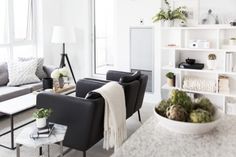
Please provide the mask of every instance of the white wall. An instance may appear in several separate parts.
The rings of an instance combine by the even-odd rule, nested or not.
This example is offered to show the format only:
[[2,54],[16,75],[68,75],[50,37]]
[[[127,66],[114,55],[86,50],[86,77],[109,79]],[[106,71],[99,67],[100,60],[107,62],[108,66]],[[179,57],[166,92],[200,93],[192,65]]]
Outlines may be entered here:
[[116,22],[117,30],[117,52],[115,58],[115,64],[117,69],[129,71],[130,67],[129,45],[129,28],[133,26],[140,26],[140,19],[143,19],[144,23],[143,25],[146,26],[153,26],[152,19],[153,15],[154,16],[158,9],[160,5],[159,4],[160,2],[156,0],[150,0],[146,1],[142,0],[117,0],[116,4],[117,8],[117,24]]
[[[129,35],[129,31],[130,27],[143,26],[153,26],[155,30],[155,37],[158,37],[158,33],[156,27],[154,27],[158,24],[153,24],[152,19],[152,18],[159,9],[161,5],[161,1],[155,0],[117,0],[116,3],[117,8],[116,12],[117,20],[116,27],[117,25],[116,31],[117,29],[117,43],[116,50],[117,50],[115,58],[115,63],[116,67],[115,68],[120,70],[129,71],[130,69],[130,58]],[[155,102],[159,101],[160,99],[160,64],[159,66],[160,61],[159,60],[158,45],[156,45],[158,42],[158,38],[153,39],[155,40],[155,44],[154,61],[154,93],[152,94],[146,94],[146,101]],[[142,19],[144,23],[141,26],[140,21]]]
[[90,1],[88,0],[62,0],[62,3],[65,17],[63,22],[66,25],[75,27],[76,35],[77,42],[74,44],[68,45],[67,50],[69,56],[71,60],[72,66],[77,77],[77,78],[81,78],[90,76],[91,74],[91,40],[91,22]]
[[51,43],[51,38],[53,26],[60,25],[71,26],[75,28],[77,42],[72,44],[66,44],[66,52],[68,53],[72,67],[77,79],[90,76],[91,63],[90,58],[91,58],[90,33],[90,25],[89,12],[90,8],[88,0],[69,0],[71,1],[65,0],[43,0],[41,4],[42,12],[42,18],[43,28],[41,36],[43,40],[43,44],[42,42],[43,47],[42,51],[44,52],[45,62],[47,64],[59,66],[60,62],[60,55],[62,51],[62,46],[59,44],[55,44]]
[[57,45],[52,44],[51,41],[52,29],[54,25],[60,25],[62,24],[62,20],[64,15],[62,11],[62,5],[61,0],[42,0],[41,3],[41,11],[42,32],[39,33],[40,38],[43,40],[41,44],[42,44],[43,48],[42,49],[44,56],[46,65],[47,64],[54,65],[58,65],[58,67],[60,62],[59,59],[60,59],[61,47]]

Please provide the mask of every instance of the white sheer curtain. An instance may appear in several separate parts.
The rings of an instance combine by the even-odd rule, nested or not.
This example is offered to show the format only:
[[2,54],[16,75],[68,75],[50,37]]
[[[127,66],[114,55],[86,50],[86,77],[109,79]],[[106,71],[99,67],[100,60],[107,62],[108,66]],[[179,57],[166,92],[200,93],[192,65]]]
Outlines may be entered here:
[[9,41],[9,31],[8,27],[9,29],[8,13],[8,0],[0,0],[0,44],[7,44]]
[[14,11],[13,9],[14,15],[14,31],[15,39],[18,40],[23,40],[21,39],[27,40],[31,40],[32,38],[32,33],[33,15],[33,1],[31,0],[14,0]]
[[35,35],[34,30],[34,22],[35,18],[34,11],[34,0],[0,0],[0,62],[5,61],[9,59],[14,59],[18,57],[31,57],[36,55],[36,42],[34,36]]

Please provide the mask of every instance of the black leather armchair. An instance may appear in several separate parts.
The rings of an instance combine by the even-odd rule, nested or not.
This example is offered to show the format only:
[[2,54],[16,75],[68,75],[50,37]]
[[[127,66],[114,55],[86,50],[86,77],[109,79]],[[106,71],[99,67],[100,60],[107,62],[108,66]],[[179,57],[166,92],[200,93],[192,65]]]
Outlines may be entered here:
[[[42,93],[38,94],[37,99],[37,108],[51,108],[53,111],[52,115],[49,117],[49,121],[68,126],[68,129],[63,145],[78,150],[83,151],[84,156],[86,156],[86,151],[103,138],[103,134],[104,104],[104,100],[99,94],[93,93],[91,91],[100,87],[110,81],[118,81],[124,88],[126,103],[127,118],[131,117],[137,110],[139,115],[139,120],[141,120],[139,109],[141,108],[146,87],[147,81],[147,76],[137,72],[135,74],[123,72],[115,71],[109,71],[107,74],[107,80],[98,80],[89,78],[83,79],[78,81],[76,85],[76,97],[46,93]],[[84,97],[87,95],[87,98]]]

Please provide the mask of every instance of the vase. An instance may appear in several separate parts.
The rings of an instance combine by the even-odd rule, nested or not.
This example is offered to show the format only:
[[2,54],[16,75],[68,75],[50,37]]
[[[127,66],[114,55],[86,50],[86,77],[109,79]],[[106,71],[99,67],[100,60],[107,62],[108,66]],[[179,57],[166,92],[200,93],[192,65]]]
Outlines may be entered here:
[[173,27],[174,25],[174,21],[172,20],[165,20],[167,21],[163,21],[164,28],[165,27]]
[[59,83],[59,88],[63,88],[64,86],[64,81],[63,77],[60,77],[58,81]]
[[167,78],[167,85],[170,87],[174,87],[174,79],[171,79]]
[[38,128],[42,128],[46,127],[46,118],[37,118],[36,121],[36,127]]
[[215,60],[207,60],[207,66],[209,70],[215,70],[217,65],[217,61]]

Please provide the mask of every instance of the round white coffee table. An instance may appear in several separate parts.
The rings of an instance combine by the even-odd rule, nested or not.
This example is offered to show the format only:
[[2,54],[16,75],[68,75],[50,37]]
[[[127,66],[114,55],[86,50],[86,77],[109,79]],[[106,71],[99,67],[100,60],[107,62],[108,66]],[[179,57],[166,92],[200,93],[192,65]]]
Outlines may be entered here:
[[62,157],[63,155],[63,141],[67,130],[67,126],[56,124],[54,124],[54,128],[55,127],[50,136],[45,138],[38,138],[36,139],[30,138],[30,134],[34,131],[35,127],[36,126],[27,127],[24,129],[22,131],[17,137],[16,140],[16,149],[17,149],[16,153],[17,157],[20,157],[20,147],[23,146],[34,148],[39,148],[40,150],[40,155],[42,155],[42,146],[48,146],[48,156],[50,156],[50,146],[51,144],[60,143],[60,156]]

